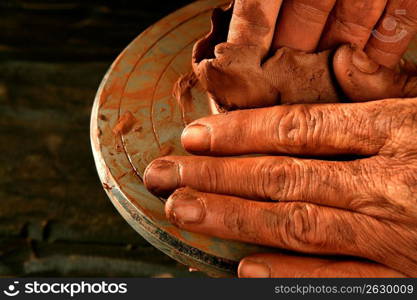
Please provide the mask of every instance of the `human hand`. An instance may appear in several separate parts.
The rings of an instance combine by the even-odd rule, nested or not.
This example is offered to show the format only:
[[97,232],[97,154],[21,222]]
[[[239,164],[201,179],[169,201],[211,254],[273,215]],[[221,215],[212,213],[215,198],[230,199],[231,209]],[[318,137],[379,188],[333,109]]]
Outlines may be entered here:
[[[146,187],[156,195],[170,196],[166,205],[167,218],[179,227],[187,230],[224,238],[271,246],[307,254],[330,255],[347,255],[371,260],[381,265],[352,259],[343,259],[336,262],[332,259],[300,258],[293,256],[259,255],[242,260],[240,268],[241,276],[249,276],[247,267],[257,262],[266,267],[261,277],[302,276],[328,277],[365,276],[417,276],[417,138],[417,99],[394,99],[364,103],[297,105],[238,111],[206,117],[188,125],[182,137],[183,146],[190,152],[208,155],[277,154],[308,158],[298,158],[282,156],[265,156],[244,158],[188,157],[167,157],[156,160],[147,169],[144,176]],[[359,155],[356,159],[343,161],[328,158],[342,155]],[[261,276],[260,272],[252,271],[252,276]]]
[[[323,1],[301,0],[236,0],[233,14],[215,11],[213,32],[196,44],[193,59],[194,72],[215,101],[228,109],[267,106],[278,104],[332,102],[351,100],[361,101],[366,99],[341,94],[337,87],[337,82],[342,85],[349,80],[347,74],[333,78],[333,69],[349,69],[350,61],[337,60],[333,63],[331,50],[344,43],[353,44],[357,50],[364,50],[373,61],[390,69],[397,65],[417,30],[417,6],[413,0],[398,1],[374,0],[329,0]],[[372,100],[394,97],[402,97],[402,95],[372,95],[372,90],[368,93]],[[304,53],[320,51],[313,54]],[[371,34],[375,27],[377,31]]]

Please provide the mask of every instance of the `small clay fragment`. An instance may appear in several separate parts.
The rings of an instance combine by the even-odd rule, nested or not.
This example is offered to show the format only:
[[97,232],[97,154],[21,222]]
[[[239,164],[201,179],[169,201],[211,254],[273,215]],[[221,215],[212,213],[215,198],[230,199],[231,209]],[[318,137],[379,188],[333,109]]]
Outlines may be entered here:
[[138,121],[130,111],[126,111],[119,119],[117,124],[116,125],[113,129],[113,133],[116,137],[117,136],[121,134],[124,135],[131,131],[133,127]]

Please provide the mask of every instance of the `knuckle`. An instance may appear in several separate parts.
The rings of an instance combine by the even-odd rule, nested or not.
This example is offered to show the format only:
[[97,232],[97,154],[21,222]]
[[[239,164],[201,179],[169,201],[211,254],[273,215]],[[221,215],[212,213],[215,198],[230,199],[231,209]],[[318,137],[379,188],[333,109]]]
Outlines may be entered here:
[[261,169],[254,174],[260,174],[259,178],[260,182],[258,184],[261,188],[260,192],[264,198],[276,201],[297,201],[294,197],[297,193],[295,192],[303,189],[302,185],[305,174],[305,170],[301,163],[296,163],[291,159],[277,159],[279,160],[270,161],[266,164],[262,164],[258,167]]
[[284,245],[291,248],[306,249],[312,247],[322,247],[323,245],[322,239],[318,231],[317,214],[318,214],[317,209],[314,205],[297,203],[289,205],[289,209],[287,214],[283,219],[283,224],[278,229],[278,236],[282,238]]
[[358,238],[357,233],[353,226],[354,222],[359,222],[359,220],[349,219],[345,216],[336,214],[322,207],[305,203],[289,203],[285,215],[281,215],[281,220],[279,225],[275,231],[275,236],[281,243],[285,249],[296,250],[301,250],[305,252],[312,251],[319,251],[325,253],[338,253],[343,249],[344,254],[353,254],[357,252],[357,247],[356,243]]
[[320,130],[318,125],[323,123],[319,120],[323,117],[319,114],[312,114],[307,106],[303,105],[298,105],[286,109],[278,118],[275,133],[277,142],[281,145],[297,146],[304,149],[313,138],[316,132]]

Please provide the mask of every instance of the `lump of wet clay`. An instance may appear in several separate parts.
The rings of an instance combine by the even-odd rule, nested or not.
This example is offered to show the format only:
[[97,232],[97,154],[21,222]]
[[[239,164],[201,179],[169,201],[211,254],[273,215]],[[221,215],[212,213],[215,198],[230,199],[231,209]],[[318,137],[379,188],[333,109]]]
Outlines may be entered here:
[[244,44],[227,42],[230,24],[232,20],[233,3],[226,9],[216,8],[212,16],[212,31],[196,43],[193,50],[192,65],[196,78],[220,108],[219,111],[231,110],[241,108],[251,108],[271,106],[280,104],[315,103],[328,103],[344,101],[359,102],[395,98],[417,97],[415,86],[417,82],[415,75],[416,65],[408,66],[404,64],[402,70],[393,70],[375,63],[367,56],[363,50],[351,45],[341,45],[339,48],[318,53],[308,53],[294,50],[284,47],[265,57],[265,48]]
[[316,54],[310,54],[285,48],[281,48],[271,56],[264,59],[261,54],[263,50],[259,47],[250,45],[238,45],[226,42],[233,9],[233,4],[226,9],[218,8],[214,10],[212,17],[212,29],[209,34],[197,42],[194,47],[192,62],[194,72],[202,85],[216,102],[227,109],[260,107],[281,104],[338,102],[339,97],[330,67],[331,51],[327,51]]

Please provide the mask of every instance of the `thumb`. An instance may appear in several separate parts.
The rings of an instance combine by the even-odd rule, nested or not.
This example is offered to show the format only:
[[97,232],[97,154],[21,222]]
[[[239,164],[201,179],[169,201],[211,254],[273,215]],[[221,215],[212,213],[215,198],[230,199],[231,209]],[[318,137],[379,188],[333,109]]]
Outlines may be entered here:
[[370,59],[363,50],[346,45],[338,49],[334,57],[333,62],[335,75],[340,86],[347,97],[353,101],[367,101],[394,98],[410,98],[417,97],[417,77],[413,77],[404,67],[399,71],[393,70],[380,65]]

